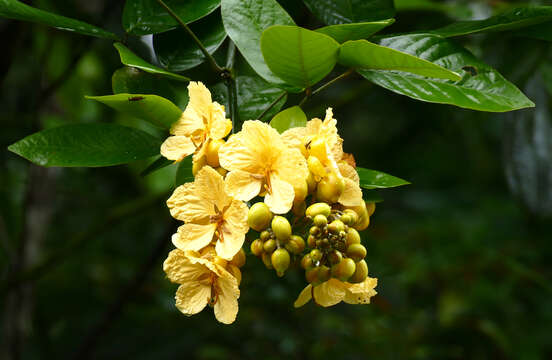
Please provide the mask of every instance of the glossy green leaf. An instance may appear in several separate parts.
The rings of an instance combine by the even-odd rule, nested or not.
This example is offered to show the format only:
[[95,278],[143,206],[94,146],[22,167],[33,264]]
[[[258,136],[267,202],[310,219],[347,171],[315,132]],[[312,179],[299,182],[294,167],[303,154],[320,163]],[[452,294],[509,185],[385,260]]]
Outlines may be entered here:
[[[122,21],[125,31],[134,35],[143,35],[155,33],[159,33],[176,28],[178,24],[156,0],[127,0],[124,7]],[[163,0],[185,23],[190,23],[199,19],[213,12],[220,5],[220,0],[200,0],[192,1],[188,0],[184,1],[180,0]]]
[[441,66],[409,54],[387,47],[382,46],[363,40],[357,40],[353,41],[348,41],[341,46],[339,53],[339,62],[344,65],[351,67],[359,68],[385,70],[396,70],[433,78],[447,79],[457,81],[462,78],[460,75]]
[[177,186],[181,185],[185,183],[194,181],[194,176],[192,171],[193,163],[193,156],[190,155],[183,159],[178,165],[178,169],[177,169],[175,182]]
[[86,99],[96,100],[117,110],[147,121],[155,125],[166,129],[170,128],[171,124],[177,121],[182,114],[182,110],[175,105],[170,101],[162,97],[156,95],[136,94],[121,93],[121,94],[102,96],[87,96]]
[[306,126],[307,118],[305,114],[302,109],[298,106],[293,106],[282,111],[275,115],[270,122],[270,125],[281,133],[291,128],[298,127],[302,127]]
[[[205,61],[205,56],[193,40],[184,29],[176,29],[171,31],[154,35],[153,39],[153,43],[157,57],[160,63],[169,70],[174,71],[183,71],[194,67]],[[212,14],[190,25],[190,28],[200,40],[210,54],[213,54],[221,45],[227,36],[221,20],[219,12],[213,12]]]
[[410,182],[388,174],[379,171],[373,170],[357,167],[356,169],[360,179],[360,187],[367,189],[388,188],[411,184]]
[[161,169],[171,165],[174,164],[174,161],[166,159],[165,157],[161,156],[160,156],[144,169],[140,174],[140,176],[146,176]]
[[392,18],[395,12],[393,4],[393,0],[303,0],[305,4],[314,14],[318,18],[326,24],[331,25],[348,23],[363,22]]
[[552,21],[548,21],[537,25],[535,25],[518,30],[515,33],[515,35],[548,41],[552,42]]
[[309,87],[321,80],[333,69],[337,61],[339,44],[329,36],[296,26],[285,26],[277,25],[269,28],[264,31],[261,38],[261,50],[267,64],[272,72],[288,83],[298,87]]
[[221,11],[224,26],[228,35],[235,44],[249,64],[259,75],[269,82],[276,84],[280,86],[285,86],[284,82],[270,70],[265,61],[261,52],[260,42],[261,36],[264,30],[273,25],[295,25],[294,21],[278,3],[276,0],[222,0],[221,5]]
[[0,0],[0,17],[33,22],[57,28],[58,29],[96,37],[116,40],[119,38],[115,34],[84,22],[59,15],[35,8],[15,0]]
[[394,23],[395,19],[386,19],[386,20],[371,22],[356,23],[333,25],[328,26],[317,29],[315,31],[325,34],[333,38],[340,43],[350,40],[366,39],[384,28]]
[[390,37],[382,39],[380,45],[402,51],[435,63],[458,73],[463,73],[463,79],[457,83],[449,80],[433,79],[426,78],[413,74],[376,70],[357,70],[361,75],[378,85],[400,94],[419,100],[430,102],[448,104],[481,111],[500,112],[508,111],[535,106],[517,87],[506,80],[494,69],[477,59],[469,52],[452,41],[436,35],[421,34]]
[[493,32],[517,29],[545,22],[552,20],[552,6],[536,6],[534,7],[515,8],[483,20],[461,21],[430,32],[445,37],[451,37],[486,32]]
[[377,190],[372,189],[370,190],[366,190],[362,192],[363,194],[363,199],[365,202],[378,203],[383,202],[384,200],[382,196]]
[[184,76],[169,72],[159,67],[153,65],[140,58],[129,49],[121,43],[115,43],[114,45],[119,53],[121,61],[124,65],[131,66],[142,70],[149,73],[162,75],[176,80],[183,81],[189,81],[190,79]]
[[115,71],[112,77],[112,85],[113,93],[117,94],[121,93],[140,94],[154,94],[165,98],[171,101],[183,110],[186,106],[188,102],[187,84],[180,81],[172,81],[165,77],[161,77],[156,75],[145,72],[133,67],[124,67]]
[[159,154],[161,142],[160,140],[140,130],[113,124],[96,123],[77,124],[48,129],[33,134],[9,146],[9,150],[40,166],[81,167],[97,167],[123,164],[137,160],[147,158]]

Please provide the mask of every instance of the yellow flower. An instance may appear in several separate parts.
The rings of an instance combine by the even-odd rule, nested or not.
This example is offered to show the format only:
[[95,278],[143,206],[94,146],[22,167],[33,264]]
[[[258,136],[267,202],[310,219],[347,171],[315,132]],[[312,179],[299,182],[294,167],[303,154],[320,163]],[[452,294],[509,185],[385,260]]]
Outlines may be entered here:
[[210,246],[200,253],[193,251],[184,251],[177,249],[170,252],[163,265],[163,269],[171,282],[180,284],[175,296],[177,308],[186,315],[191,315],[201,312],[207,304],[214,306],[214,314],[218,321],[227,324],[234,322],[238,312],[238,299],[240,295],[239,281],[232,273],[240,270],[235,266],[227,264],[232,272],[216,262],[216,255]]
[[226,178],[226,190],[239,200],[248,201],[266,191],[264,201],[273,213],[280,214],[286,213],[291,209],[295,195],[294,186],[305,184],[308,176],[308,169],[305,159],[299,150],[287,147],[283,142],[278,132],[267,124],[259,121],[246,121],[240,132],[234,135],[220,148],[219,157],[221,166],[229,171]]
[[182,250],[199,250],[210,244],[214,236],[216,240],[216,251],[219,256],[229,260],[241,249],[247,232],[249,228],[247,222],[248,208],[246,204],[229,196],[225,191],[223,178],[216,170],[206,165],[197,174],[193,183],[185,183],[177,188],[167,202],[172,216],[177,219],[185,222],[172,237],[173,245]]
[[315,303],[324,307],[332,306],[342,301],[351,304],[366,304],[370,303],[370,299],[378,293],[373,289],[377,286],[377,278],[373,278],[367,277],[364,282],[356,284],[352,284],[333,278],[325,282],[314,287],[310,284],[301,292],[294,304],[296,308],[300,307],[309,302],[311,298],[314,298]]
[[[362,192],[360,188],[358,175],[354,167],[350,165],[350,155],[343,153],[343,140],[338,134],[336,126],[337,122],[333,117],[332,109],[328,107],[324,121],[317,118],[308,121],[306,127],[291,128],[283,133],[281,137],[284,143],[289,146],[300,150],[307,159],[314,157],[316,161],[309,161],[309,166],[311,171],[317,181],[328,176],[331,172],[344,179],[344,189],[342,193],[339,197],[338,202],[346,206],[357,206],[361,204],[362,200]],[[318,162],[322,165],[315,166]]]
[[189,102],[180,119],[171,126],[170,132],[173,136],[167,138],[161,147],[161,154],[165,157],[170,160],[180,161],[194,152],[194,162],[200,161],[202,157],[204,157],[210,142],[222,139],[230,132],[232,125],[231,121],[225,117],[225,111],[224,106],[212,101],[211,94],[207,88],[200,82],[191,82],[188,86],[189,98]]

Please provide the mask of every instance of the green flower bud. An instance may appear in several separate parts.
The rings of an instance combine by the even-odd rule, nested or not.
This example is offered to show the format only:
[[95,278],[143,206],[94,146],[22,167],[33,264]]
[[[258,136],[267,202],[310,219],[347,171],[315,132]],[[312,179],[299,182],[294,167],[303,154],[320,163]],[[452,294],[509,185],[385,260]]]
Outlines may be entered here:
[[267,269],[272,269],[272,267],[271,254],[265,253],[263,253],[262,256],[262,260],[264,264]]
[[356,263],[357,262],[363,259],[366,255],[367,251],[365,247],[361,244],[351,244],[347,249],[346,253],[348,257],[353,259]]
[[337,202],[343,191],[345,186],[345,182],[344,179],[333,172],[331,172],[318,183],[316,194],[317,199],[331,204]]
[[310,253],[310,257],[312,258],[314,262],[320,261],[321,260],[323,256],[322,252],[318,249],[312,249]]
[[313,222],[315,226],[320,227],[327,225],[327,220],[326,216],[322,215],[323,214],[318,214],[313,218]]
[[353,228],[349,228],[347,232],[347,246],[349,246],[353,244],[359,244],[361,243],[361,239],[359,234],[357,230]]
[[314,218],[315,216],[320,214],[325,216],[329,216],[331,212],[331,206],[326,203],[321,202],[310,205],[306,210],[306,216],[309,217]]
[[277,239],[283,242],[287,241],[290,237],[292,233],[291,226],[287,219],[285,217],[279,216],[275,216],[272,221],[272,222],[271,226],[274,234]]
[[242,248],[234,255],[230,263],[238,267],[239,268],[245,265],[246,259],[246,255]]
[[272,214],[267,205],[263,202],[258,202],[253,205],[249,210],[248,215],[248,223],[251,228],[257,231],[261,231],[267,229],[272,219]]
[[292,253],[297,255],[301,253],[302,253],[305,248],[305,242],[302,237],[301,237],[297,235],[292,235],[291,238],[285,246],[286,249]]
[[356,268],[355,262],[349,258],[344,258],[341,262],[332,266],[331,271],[332,277],[336,278],[342,281],[347,281],[352,275],[355,272]]
[[276,241],[273,239],[269,239],[263,244],[263,248],[264,252],[269,253],[271,253],[276,249],[277,245]]
[[351,222],[352,217],[347,214],[343,214],[340,218],[340,219],[345,225],[349,225]]
[[337,264],[342,261],[343,257],[340,251],[334,250],[328,254],[328,259],[331,264]]
[[355,271],[351,277],[348,280],[349,283],[359,283],[363,282],[366,278],[368,274],[368,267],[365,261],[366,260],[362,260],[358,262],[357,261]]
[[322,265],[318,267],[317,280],[321,283],[326,281],[330,279],[331,277],[331,271],[329,267],[324,265]]
[[320,232],[320,228],[316,227],[317,226],[313,226],[309,229],[309,233],[312,235],[316,235]]
[[339,234],[342,231],[344,231],[344,223],[340,220],[334,220],[328,225],[328,229],[331,233],[335,234]]
[[[344,211],[344,215],[347,215],[350,219],[349,223],[346,223],[347,225],[352,226],[357,222],[359,217],[357,213],[354,210],[350,209],[345,209]],[[345,224],[345,221],[344,222]]]
[[283,276],[285,271],[287,270],[290,264],[290,255],[287,250],[283,248],[279,248],[272,253],[271,258],[272,265],[276,271],[279,277]]
[[254,255],[259,257],[260,256],[262,255],[264,251],[263,246],[263,242],[259,239],[257,239],[253,241],[250,246],[251,251]]
[[263,242],[268,240],[269,238],[270,240],[271,234],[269,231],[265,230],[266,231],[262,231],[260,235],[260,238]]
[[307,270],[315,266],[313,261],[309,254],[306,254],[301,260],[301,267],[306,270]]
[[307,239],[308,246],[311,248],[314,248],[316,245],[316,237],[312,235],[309,235]]

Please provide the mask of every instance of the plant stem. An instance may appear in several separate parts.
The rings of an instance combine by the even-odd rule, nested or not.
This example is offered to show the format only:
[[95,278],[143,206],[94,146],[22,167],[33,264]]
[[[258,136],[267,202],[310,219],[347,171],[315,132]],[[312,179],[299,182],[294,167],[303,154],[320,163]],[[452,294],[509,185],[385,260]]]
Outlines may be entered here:
[[268,106],[258,117],[258,120],[261,120],[277,103],[287,95],[287,92],[284,91],[281,95]]
[[348,76],[354,72],[354,68],[349,69],[343,73],[332,79],[315,90],[311,92],[309,90],[311,89],[306,89],[306,95],[301,101],[298,106],[302,106],[311,96],[315,95],[321,91],[328,87],[334,83]]
[[237,91],[236,77],[234,67],[236,49],[235,48],[235,44],[231,41],[230,41],[227,54],[227,59],[226,66],[224,70],[221,74],[225,82],[227,88],[228,98],[228,108],[231,120],[233,125],[232,130],[232,134],[240,130],[241,130],[241,121],[238,114]]
[[187,25],[172,9],[167,6],[163,0],[157,0],[158,3],[177,21],[182,28],[184,28],[197,45],[204,55],[213,68],[217,73],[222,73],[224,70],[216,62],[213,56],[209,53],[205,47],[199,39],[191,30]]

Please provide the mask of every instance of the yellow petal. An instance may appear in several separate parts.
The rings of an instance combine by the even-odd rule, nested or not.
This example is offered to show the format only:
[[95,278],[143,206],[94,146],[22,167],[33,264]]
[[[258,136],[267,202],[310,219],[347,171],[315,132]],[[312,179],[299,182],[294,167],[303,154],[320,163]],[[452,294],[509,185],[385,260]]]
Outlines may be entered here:
[[292,207],[295,194],[293,186],[289,183],[283,180],[275,174],[271,174],[270,178],[271,192],[265,195],[264,201],[269,208],[272,213],[279,214],[284,214],[288,212]]
[[245,235],[249,229],[249,227],[247,223],[248,209],[247,205],[241,201],[234,200],[224,213],[224,222],[222,225],[222,240],[220,237],[216,244],[216,249],[217,255],[230,261],[236,253],[242,248],[245,239]]
[[281,135],[281,139],[285,145],[291,148],[296,148],[300,150],[305,146],[303,142],[307,134],[307,127],[297,127],[295,128],[291,128],[285,131]]
[[240,295],[240,291],[238,287],[237,279],[231,274],[226,271],[224,271],[216,281],[217,300],[214,306],[214,310],[215,316],[219,322],[226,324],[234,323],[238,312],[238,299]]
[[181,136],[187,136],[192,137],[192,136],[205,131],[205,124],[203,120],[202,114],[197,112],[194,108],[188,106],[183,113],[179,119],[179,120],[172,124],[170,129],[170,133],[174,135]]
[[198,279],[203,275],[210,271],[202,265],[192,262],[185,252],[179,249],[174,249],[169,254],[163,265],[163,269],[170,281],[176,283],[182,283],[187,280],[194,281]]
[[313,118],[312,120],[308,121],[306,127],[308,136],[309,135],[318,135],[320,131],[322,124],[322,120],[321,120],[318,118]]
[[359,177],[357,172],[354,167],[343,161],[339,161],[337,164],[339,171],[344,178],[347,178],[352,180],[359,184]]
[[261,185],[262,181],[253,177],[250,173],[243,171],[239,170],[235,170],[228,173],[225,179],[225,191],[236,199],[244,201],[249,201],[254,197],[258,195],[261,189]]
[[204,84],[200,82],[193,82],[193,81],[188,84],[189,102],[186,109],[190,108],[206,119],[208,119],[210,115],[212,100],[210,91],[206,88]]
[[344,299],[346,292],[346,286],[340,281],[333,278],[319,285],[314,287],[313,296],[315,302],[319,305],[326,307],[332,306],[340,302]]
[[345,187],[343,191],[338,200],[338,202],[345,206],[358,206],[362,204],[363,200],[362,195],[362,191],[359,185],[354,181],[348,178],[344,178]]
[[225,114],[224,107],[219,104],[214,102],[211,107],[211,117],[210,130],[209,137],[216,140],[221,139],[228,134],[228,119],[226,119]]
[[212,240],[216,228],[216,224],[198,225],[199,224],[188,223],[179,227],[177,233],[172,236],[172,241],[175,247],[184,251],[189,250],[193,250],[197,251],[208,245]]
[[349,287],[346,292],[344,299],[345,302],[351,304],[369,304],[372,297],[378,293],[374,289],[377,285],[377,278],[373,278],[367,277],[364,282],[358,284],[354,284]]
[[207,304],[211,296],[211,286],[198,281],[188,281],[179,286],[175,296],[176,302],[176,307],[183,313],[187,315],[193,315],[202,311]]
[[215,170],[209,166],[204,166],[196,175],[194,183],[195,183],[195,187],[196,195],[205,201],[215,205],[216,205],[220,212],[233,201],[230,196],[228,196],[224,188],[224,178]]
[[281,151],[280,155],[273,165],[272,170],[278,174],[281,179],[292,184],[303,182],[307,179],[309,172],[306,159],[305,158],[298,149],[288,149]]
[[171,215],[177,219],[186,222],[204,222],[208,221],[210,215],[214,215],[215,214],[213,205],[198,196],[194,183],[186,183],[178,187],[177,187],[171,196],[167,201],[167,206],[169,207]]
[[310,301],[312,297],[312,285],[310,284],[303,289],[294,303],[294,307],[297,308],[301,307]]
[[180,161],[186,157],[194,152],[196,148],[194,144],[189,137],[183,136],[170,136],[165,140],[161,146],[160,153],[167,159],[176,161]]

